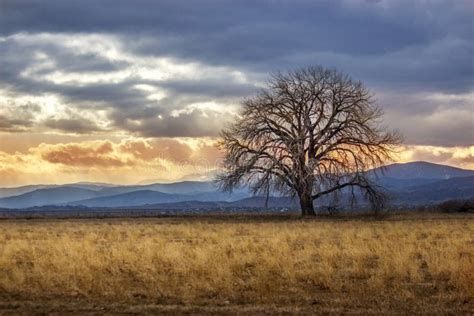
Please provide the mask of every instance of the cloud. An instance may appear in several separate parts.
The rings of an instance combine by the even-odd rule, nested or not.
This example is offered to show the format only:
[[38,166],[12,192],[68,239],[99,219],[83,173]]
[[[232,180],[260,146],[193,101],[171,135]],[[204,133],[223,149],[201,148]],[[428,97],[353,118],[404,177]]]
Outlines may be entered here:
[[444,164],[470,169],[474,169],[474,146],[460,147],[450,147],[424,146],[404,146],[401,150],[400,162],[413,161],[430,161],[435,163]]
[[23,131],[25,130],[32,125],[31,121],[24,119],[12,119],[7,117],[3,115],[0,115],[0,131],[9,132],[14,132]]
[[69,183],[79,181],[98,181],[125,184],[129,183],[133,184],[148,179],[167,181],[179,179],[191,174],[206,174],[219,167],[220,154],[215,147],[213,139],[173,138],[148,139],[144,138],[136,138],[113,142],[106,140],[97,140],[51,144],[43,143],[30,148],[24,152],[9,153],[0,151],[0,186],[9,186],[27,183]]
[[[42,181],[53,173],[58,173],[57,179],[119,181],[121,175],[129,182],[173,172],[173,176],[197,172],[192,168],[212,165],[220,156],[212,144],[222,127],[234,120],[241,100],[256,93],[264,86],[270,72],[317,64],[340,69],[366,84],[386,111],[385,123],[392,128],[397,128],[405,135],[408,159],[422,159],[472,167],[472,149],[474,130],[473,122],[474,76],[473,10],[470,1],[374,1],[352,0],[324,1],[260,1],[249,6],[245,1],[202,1],[191,7],[187,1],[47,1],[0,1],[0,151],[4,151],[0,177],[14,181]],[[15,177],[13,170],[23,174]]]
[[119,112],[114,112],[113,118],[117,127],[145,137],[194,137],[217,136],[225,123],[230,121],[232,117],[227,113],[222,113],[218,111],[195,109],[191,109],[190,112],[179,113],[175,116],[171,114],[156,114],[149,117],[131,118],[127,113]]
[[132,167],[140,165],[153,164],[158,165],[164,161],[188,165],[196,165],[203,164],[210,165],[219,159],[221,154],[215,146],[215,142],[211,140],[191,140],[171,138],[149,139],[131,139],[118,142],[113,142],[105,140],[87,141],[75,143],[55,144],[41,144],[28,150],[41,159],[49,163],[81,168],[86,167],[114,168],[128,166]]
[[[79,34],[73,38],[59,34],[40,33],[42,34],[16,34],[8,37],[0,45],[4,51],[11,53],[7,62],[9,71],[5,72],[5,88],[3,92],[14,102],[18,102],[19,97],[32,99],[46,96],[55,100],[41,100],[41,110],[56,107],[54,118],[48,117],[36,120],[36,124],[67,132],[85,133],[89,127],[91,132],[106,129],[109,125],[119,132],[128,132],[134,135],[150,137],[215,136],[225,123],[232,118],[242,97],[256,91],[258,82],[252,82],[247,75],[231,67],[207,65],[195,62],[184,62],[161,56],[143,58],[128,51],[118,36],[99,34]],[[96,70],[89,69],[91,65],[101,65],[106,60],[117,67],[100,68]],[[214,107],[196,108],[194,104],[212,102],[217,105]],[[85,60],[93,60],[87,62],[85,67],[63,68],[68,63],[80,65]],[[97,119],[95,113],[101,113],[101,124],[87,118]],[[18,55],[12,52],[17,50],[21,53]],[[177,112],[181,115],[170,115]]]
[[66,132],[79,133],[79,134],[96,132],[101,130],[94,122],[82,119],[48,119],[44,121],[44,125],[49,128],[58,130]]
[[[33,34],[20,33],[6,37],[0,45],[7,57],[4,61],[5,83],[3,93],[8,95],[10,102],[17,104],[35,101],[44,115],[37,117],[22,129],[13,126],[7,127],[11,132],[43,126],[67,133],[92,133],[103,130],[147,137],[191,137],[216,136],[224,125],[232,120],[238,109],[238,104],[243,97],[255,94],[265,81],[267,73],[260,73],[258,67],[253,69],[207,64],[202,61],[192,61],[157,55],[142,55],[125,44],[126,35],[96,34],[76,34],[73,38],[64,34],[43,33]],[[376,94],[387,113],[387,121],[407,135],[407,141],[412,144],[451,145],[465,145],[472,141],[464,131],[470,127],[465,114],[470,108],[474,86],[462,84],[464,73],[472,82],[472,75],[466,60],[458,65],[460,54],[469,59],[470,54],[462,53],[472,48],[469,42],[447,38],[422,47],[420,43],[401,50],[382,54],[361,54],[335,53],[322,51],[306,52],[302,50],[288,58],[293,59],[298,64],[307,59],[314,59],[329,65],[340,65],[363,77],[369,78],[369,86]],[[439,91],[437,84],[431,87],[421,86],[436,77],[445,87]],[[458,117],[464,118],[463,123],[448,127]],[[380,69],[392,69],[394,73],[389,77]],[[449,113],[445,120],[442,116],[432,117],[438,112]],[[473,90],[468,92],[456,91],[458,87],[464,87]],[[204,103],[214,103],[213,107],[195,107]],[[444,57],[457,59],[452,61],[440,62]],[[421,55],[414,61],[415,54]],[[68,64],[77,65],[72,69]],[[426,51],[428,56],[420,56]],[[417,123],[412,122],[417,116]],[[423,112],[424,117],[418,117]]]
[[130,166],[134,165],[134,162],[116,153],[111,142],[106,141],[104,142],[97,142],[80,144],[76,144],[40,145],[38,149],[41,159],[51,163],[77,167],[113,167]]
[[39,106],[29,103],[19,105],[14,103],[9,100],[5,100],[0,97],[0,131],[7,132],[23,132],[28,131],[33,124],[33,120],[35,115],[39,110]]
[[474,142],[474,91],[464,94],[424,93],[415,93],[408,95],[401,93],[381,93],[378,98],[386,110],[386,122],[402,131],[405,137],[405,143],[415,145],[427,145],[451,147],[460,146],[471,146]]
[[155,159],[163,159],[175,162],[182,161],[189,161],[192,154],[192,148],[186,144],[173,139],[151,139],[149,140],[142,140],[122,142],[119,146],[119,150],[122,152],[131,154],[136,159],[147,161],[151,161]]
[[[249,6],[245,1],[200,1],[199,5],[191,6],[185,1],[136,1],[132,3],[125,1],[84,1],[73,1],[66,4],[55,1],[8,2],[1,11],[0,30],[5,36],[22,32],[34,33],[91,34],[113,34],[121,38],[130,52],[145,57],[164,56],[211,65],[235,66],[246,71],[267,72],[276,68],[292,68],[299,65],[328,62],[332,66],[346,67],[343,59],[351,58],[360,62],[347,70],[364,80],[391,84],[395,77],[428,89],[435,86],[439,89],[465,89],[472,85],[472,68],[468,62],[472,60],[472,10],[470,1],[371,1],[321,1],[315,2],[303,1],[260,1]],[[437,82],[445,76],[439,70],[444,70],[449,77],[455,78],[456,83],[446,87],[445,82]]]

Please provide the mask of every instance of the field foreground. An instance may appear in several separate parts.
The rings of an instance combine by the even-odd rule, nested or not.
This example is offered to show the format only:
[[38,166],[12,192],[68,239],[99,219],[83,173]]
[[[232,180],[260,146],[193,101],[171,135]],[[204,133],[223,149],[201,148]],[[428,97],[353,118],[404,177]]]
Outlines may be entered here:
[[367,314],[419,312],[424,313],[468,314],[474,311],[474,215],[409,214],[388,216],[382,219],[366,218],[320,218],[307,220],[292,216],[216,216],[137,219],[37,220],[0,220],[0,314],[42,313],[55,314],[119,314],[168,313],[211,314],[340,313],[349,312]]

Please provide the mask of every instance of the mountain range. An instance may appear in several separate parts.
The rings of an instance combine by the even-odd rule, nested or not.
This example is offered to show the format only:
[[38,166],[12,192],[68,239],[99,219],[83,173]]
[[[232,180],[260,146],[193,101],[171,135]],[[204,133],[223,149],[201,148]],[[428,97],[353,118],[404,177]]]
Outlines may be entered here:
[[[85,182],[61,185],[32,185],[14,188],[0,188],[0,208],[9,209],[25,209],[37,207],[51,206],[97,208],[184,209],[218,209],[265,208],[298,208],[296,201],[290,197],[272,196],[268,200],[264,197],[252,196],[248,188],[242,188],[229,193],[220,191],[212,181],[183,181],[172,183],[157,183],[142,185],[115,185],[100,183],[89,183]],[[432,204],[451,199],[474,198],[474,170],[468,170],[425,162],[412,162],[403,164],[393,164],[381,169],[370,170],[370,175],[377,184],[383,187],[391,198],[390,202],[394,205],[417,205]],[[349,197],[343,195],[339,203],[346,203]],[[329,198],[318,202],[324,204],[331,204]]]

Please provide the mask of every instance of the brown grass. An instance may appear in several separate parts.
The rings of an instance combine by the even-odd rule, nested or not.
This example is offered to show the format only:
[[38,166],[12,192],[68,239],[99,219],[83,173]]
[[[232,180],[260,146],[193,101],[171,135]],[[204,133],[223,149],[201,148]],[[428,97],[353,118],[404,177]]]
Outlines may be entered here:
[[0,222],[0,299],[4,302],[62,300],[115,303],[129,306],[140,304],[195,306],[239,306],[245,308],[252,306],[294,307],[293,311],[365,312],[470,312],[474,297],[474,218],[467,215],[461,218],[452,217],[418,220],[300,220],[296,219],[270,220],[196,219],[97,220],[13,221]]

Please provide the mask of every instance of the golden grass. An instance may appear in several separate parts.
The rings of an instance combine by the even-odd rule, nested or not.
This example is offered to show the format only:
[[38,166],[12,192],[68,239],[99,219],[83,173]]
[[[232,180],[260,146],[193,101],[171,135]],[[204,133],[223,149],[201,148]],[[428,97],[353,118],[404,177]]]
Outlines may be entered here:
[[6,298],[27,299],[75,298],[121,302],[149,301],[157,304],[214,304],[341,305],[349,308],[366,305],[380,310],[394,308],[401,310],[438,311],[465,311],[472,306],[474,295],[474,219],[470,217],[411,221],[312,220],[244,221],[167,219],[129,220],[0,221],[0,296]]

